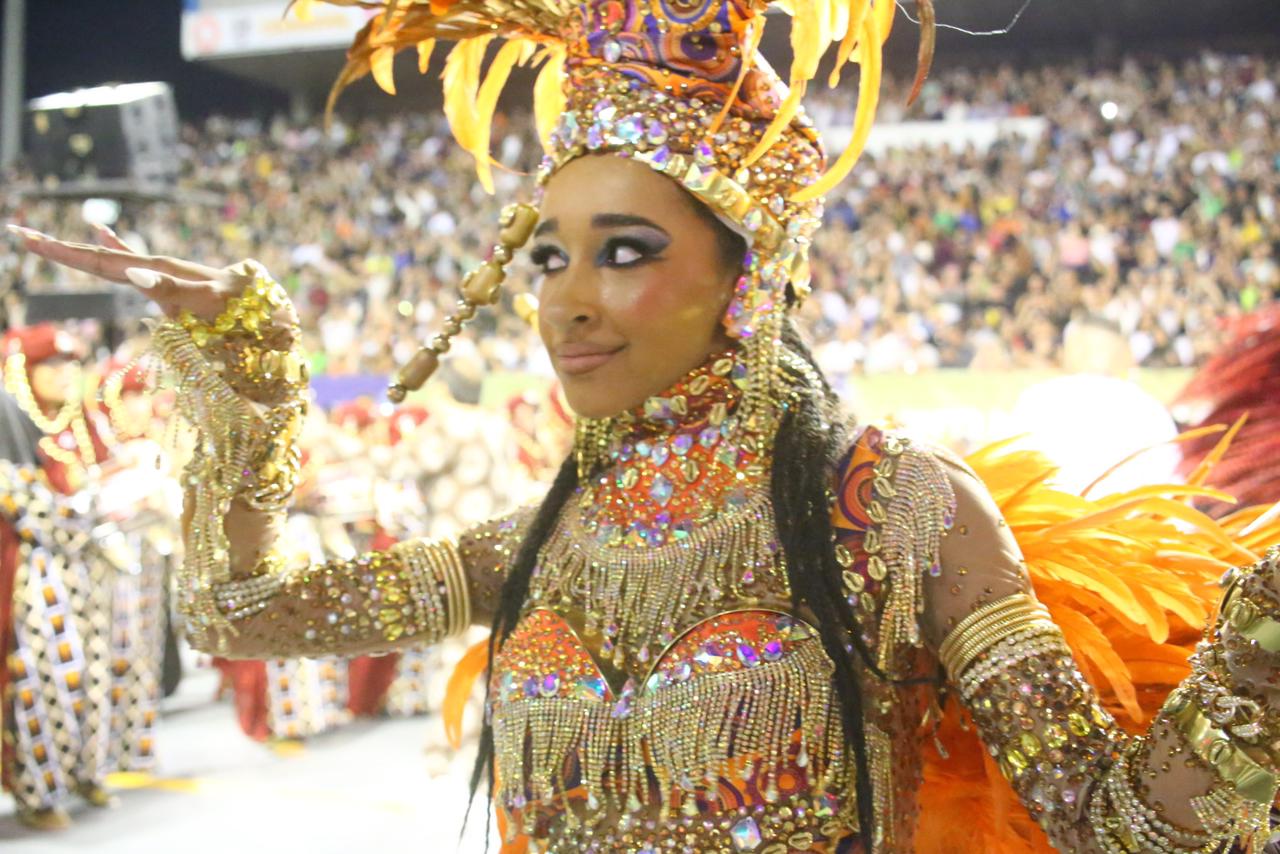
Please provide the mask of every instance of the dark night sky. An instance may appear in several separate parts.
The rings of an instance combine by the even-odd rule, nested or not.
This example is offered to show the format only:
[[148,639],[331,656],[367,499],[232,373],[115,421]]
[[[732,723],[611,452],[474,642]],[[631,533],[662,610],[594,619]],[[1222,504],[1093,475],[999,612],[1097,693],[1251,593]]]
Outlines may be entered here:
[[204,113],[212,110],[242,112],[247,99],[266,106],[282,107],[288,101],[278,92],[182,59],[179,44],[181,0],[27,0],[27,65],[26,96],[30,98],[58,91],[111,82],[167,81],[173,84],[180,109],[185,113]]
[[[241,113],[285,108],[288,98],[281,92],[182,59],[179,43],[181,0],[28,0],[26,98],[106,82],[161,80],[173,83],[180,111],[189,117],[214,111]],[[948,33],[940,33],[938,55],[941,64],[974,48],[998,55],[1034,60],[1039,51],[1086,53],[1099,32],[1109,31],[1114,45],[1129,45],[1155,38],[1195,43],[1250,40],[1252,48],[1272,51],[1280,42],[1280,3],[1276,0],[1034,0],[1013,35],[1002,40],[965,40]],[[1002,25],[1023,0],[936,0],[940,20],[980,28]],[[908,62],[914,50],[914,35],[897,25],[890,46]],[[336,51],[331,57],[334,74],[342,62]],[[775,33],[785,41],[784,26]]]

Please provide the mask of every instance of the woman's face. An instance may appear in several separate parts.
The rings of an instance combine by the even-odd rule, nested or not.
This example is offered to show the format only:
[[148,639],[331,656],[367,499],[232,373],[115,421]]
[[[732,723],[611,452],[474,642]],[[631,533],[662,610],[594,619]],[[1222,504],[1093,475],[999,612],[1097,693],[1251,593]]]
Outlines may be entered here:
[[715,226],[695,209],[696,202],[672,181],[644,164],[611,155],[590,155],[571,161],[548,180],[531,256],[542,273],[539,295],[539,330],[570,406],[580,417],[608,417],[634,407],[666,389],[730,342],[720,323],[740,269],[724,263]]
[[56,357],[39,362],[31,368],[29,374],[31,390],[39,404],[45,407],[59,407],[74,395],[81,380],[80,363],[61,357]]

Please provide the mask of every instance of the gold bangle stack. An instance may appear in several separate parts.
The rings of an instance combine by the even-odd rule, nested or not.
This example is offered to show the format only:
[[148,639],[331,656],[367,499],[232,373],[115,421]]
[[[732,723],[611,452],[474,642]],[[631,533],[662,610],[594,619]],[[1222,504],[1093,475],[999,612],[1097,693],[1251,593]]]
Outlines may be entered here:
[[413,598],[425,612],[422,616],[428,633],[436,640],[459,635],[469,627],[471,620],[471,606],[466,574],[457,546],[451,541],[425,542],[420,539],[396,545],[393,549],[404,559],[414,585]]
[[1228,627],[1247,640],[1255,642],[1262,651],[1272,655],[1280,653],[1280,621],[1275,616],[1278,605],[1275,592],[1268,587],[1271,577],[1280,561],[1280,547],[1272,549],[1262,561],[1247,569],[1234,568],[1225,575],[1222,583],[1226,589],[1219,608],[1218,630]]
[[939,658],[952,682],[958,682],[963,672],[985,652],[1006,637],[1033,627],[1048,624],[1051,628],[1053,624],[1046,607],[1027,593],[1018,593],[1003,598],[977,609],[962,620],[946,637],[939,648]]
[[1231,785],[1238,796],[1256,804],[1269,806],[1275,799],[1280,783],[1276,774],[1262,767],[1225,731],[1218,726],[1199,708],[1192,691],[1184,687],[1176,690],[1169,696],[1162,711],[1174,723],[1196,755],[1225,782]]

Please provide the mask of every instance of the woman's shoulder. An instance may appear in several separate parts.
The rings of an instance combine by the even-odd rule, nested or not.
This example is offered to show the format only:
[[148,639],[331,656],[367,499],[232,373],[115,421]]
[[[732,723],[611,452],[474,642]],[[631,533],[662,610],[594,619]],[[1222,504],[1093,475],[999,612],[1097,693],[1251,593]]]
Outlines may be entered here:
[[851,430],[848,446],[836,465],[834,475],[834,491],[839,502],[847,503],[851,509],[860,508],[863,516],[873,514],[867,521],[884,524],[891,505],[899,498],[926,499],[945,506],[954,502],[954,491],[960,480],[977,478],[971,468],[954,452],[901,431],[873,424],[861,424]]
[[832,520],[837,542],[837,557],[843,568],[842,586],[851,605],[875,624],[874,638],[879,666],[892,671],[905,664],[904,649],[921,645],[918,621],[925,575],[940,575],[942,543],[957,517],[957,485],[969,476],[967,466],[953,453],[900,432],[875,425],[860,425],[851,435],[849,446],[836,468]]

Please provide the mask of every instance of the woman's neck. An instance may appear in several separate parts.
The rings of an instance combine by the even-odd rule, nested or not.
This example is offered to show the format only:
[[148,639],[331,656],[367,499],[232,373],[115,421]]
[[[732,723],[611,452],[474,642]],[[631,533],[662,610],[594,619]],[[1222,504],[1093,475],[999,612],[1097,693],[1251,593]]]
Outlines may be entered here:
[[744,423],[739,412],[748,373],[737,351],[718,352],[663,393],[650,398],[640,406],[616,418],[579,421],[576,451],[587,473],[579,490],[584,511],[592,520],[598,537],[615,544],[653,546],[684,538],[694,526],[745,505],[751,496],[766,486],[776,423]]

